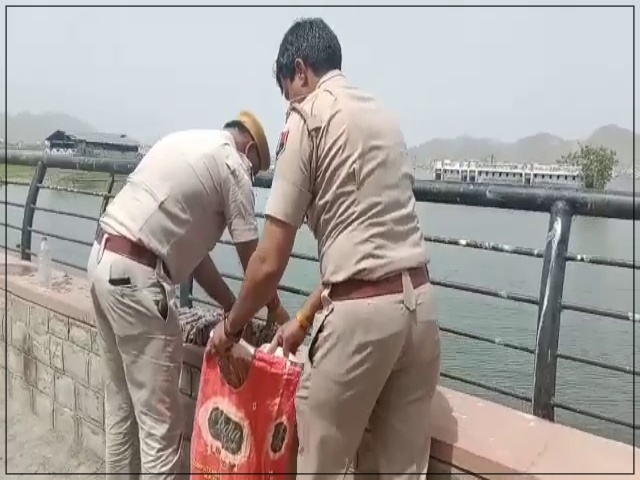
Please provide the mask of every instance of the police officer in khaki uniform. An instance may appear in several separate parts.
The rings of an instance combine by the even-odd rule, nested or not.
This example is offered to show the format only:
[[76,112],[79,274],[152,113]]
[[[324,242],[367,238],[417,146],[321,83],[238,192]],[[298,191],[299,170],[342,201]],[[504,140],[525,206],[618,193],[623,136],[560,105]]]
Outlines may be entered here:
[[[257,245],[259,233],[255,216],[252,176],[260,170],[267,170],[270,163],[269,149],[261,123],[250,112],[242,112],[237,119],[226,124],[222,130],[194,130],[177,132],[164,137],[147,153],[100,219],[97,237],[90,256],[88,270],[101,348],[105,394],[106,466],[107,479],[135,479],[142,471],[148,479],[171,480],[188,468],[180,464],[183,435],[183,416],[179,386],[182,357],[182,339],[174,302],[174,287],[192,275],[205,291],[228,312],[236,299],[208,255],[227,227],[235,245],[242,264],[245,269]],[[268,304],[271,321],[284,322],[289,319],[276,294]]]
[[413,179],[405,142],[397,120],[372,96],[350,85],[341,71],[341,47],[335,34],[322,19],[306,19],[296,22],[283,37],[276,63],[276,79],[283,94],[291,103],[285,129],[281,135],[273,183],[267,205],[264,235],[248,266],[239,298],[224,322],[213,331],[211,346],[222,356],[236,350],[231,348],[250,318],[272,294],[287,265],[297,231],[304,218],[317,238],[322,285],[296,317],[281,329],[276,340],[288,350],[295,351],[312,323],[312,332],[296,403],[299,441],[298,472],[309,478],[342,478],[350,461],[357,472],[386,474],[389,478],[424,478],[428,465],[431,440],[429,414],[440,371],[440,343],[423,239],[412,190]]

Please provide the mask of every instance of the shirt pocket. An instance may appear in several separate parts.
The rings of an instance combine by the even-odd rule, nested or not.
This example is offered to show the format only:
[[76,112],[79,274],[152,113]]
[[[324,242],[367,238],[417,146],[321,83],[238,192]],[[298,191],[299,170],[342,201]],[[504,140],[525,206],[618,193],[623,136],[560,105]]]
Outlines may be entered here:
[[123,199],[123,206],[126,206],[127,211],[126,215],[133,215],[139,219],[138,224],[143,228],[152,216],[154,216],[170,196],[170,188],[167,186],[155,185],[151,186],[144,183],[134,183],[135,187],[131,189],[131,195],[126,195]]

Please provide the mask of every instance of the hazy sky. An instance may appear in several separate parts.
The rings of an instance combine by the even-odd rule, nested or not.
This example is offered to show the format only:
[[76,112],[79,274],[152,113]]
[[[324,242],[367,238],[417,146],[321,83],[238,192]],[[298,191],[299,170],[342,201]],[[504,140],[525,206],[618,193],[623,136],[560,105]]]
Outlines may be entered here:
[[87,121],[101,131],[124,133],[147,140],[184,128],[218,128],[241,109],[253,109],[265,124],[273,150],[287,110],[273,77],[273,65],[281,38],[294,19],[303,16],[321,16],[335,29],[343,48],[343,70],[351,82],[379,96],[400,118],[410,146],[432,138],[465,135],[493,137],[509,141],[545,130],[569,138],[585,137],[599,126],[614,123],[631,129],[633,111],[632,84],[632,8],[338,8],[325,6],[266,8],[247,7],[171,8],[9,8],[8,13],[8,112],[65,112]]

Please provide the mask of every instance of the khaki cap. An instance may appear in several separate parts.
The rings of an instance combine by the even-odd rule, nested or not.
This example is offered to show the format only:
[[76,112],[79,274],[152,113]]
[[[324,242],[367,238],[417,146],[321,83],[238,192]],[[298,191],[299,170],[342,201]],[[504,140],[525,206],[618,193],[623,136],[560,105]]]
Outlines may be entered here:
[[248,111],[241,111],[238,116],[238,121],[242,123],[245,128],[249,131],[253,139],[257,145],[259,160],[259,168],[261,171],[265,171],[269,169],[271,161],[269,147],[264,130],[260,122],[255,115]]

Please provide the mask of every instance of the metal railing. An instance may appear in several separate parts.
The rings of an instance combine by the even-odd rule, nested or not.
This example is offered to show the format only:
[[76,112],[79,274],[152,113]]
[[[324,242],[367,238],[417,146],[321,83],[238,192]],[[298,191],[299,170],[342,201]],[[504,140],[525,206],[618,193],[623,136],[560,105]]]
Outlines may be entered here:
[[[635,210],[640,203],[633,195],[519,186],[453,183],[421,180],[415,180],[414,189],[416,201],[550,213],[545,249],[536,249],[510,246],[501,244],[428,235],[423,236],[426,242],[542,259],[543,264],[539,295],[533,296],[435,278],[431,280],[433,286],[538,306],[537,331],[534,348],[453,328],[441,326],[442,332],[530,354],[534,357],[534,377],[531,396],[443,371],[443,377],[530,403],[534,415],[554,421],[557,408],[617,425],[634,429],[632,422],[598,413],[556,400],[557,362],[561,359],[637,377],[638,373],[632,366],[614,365],[583,357],[558,352],[561,317],[563,310],[602,316],[624,322],[640,322],[640,316],[632,313],[572,303],[562,301],[567,261],[638,270],[640,265],[634,261],[568,253],[572,220],[576,215],[628,220],[635,220]],[[7,160],[8,165],[30,165],[36,168],[30,182],[7,180],[6,184],[29,186],[25,204],[3,201],[6,205],[24,209],[22,225],[2,225],[22,232],[19,248],[5,247],[29,261],[33,254],[32,233],[91,247],[93,243],[73,238],[61,233],[40,231],[33,228],[34,213],[40,211],[80,218],[97,222],[99,217],[37,206],[38,193],[44,188],[103,198],[99,214],[103,213],[112,197],[116,175],[127,175],[136,167],[136,162],[99,158],[79,158],[31,153],[9,152]],[[49,168],[110,174],[107,191],[99,192],[45,184],[44,179]],[[180,304],[189,307],[195,302],[210,305],[214,303],[193,295],[193,280],[180,285]],[[307,297],[311,292],[294,286],[280,285],[278,290]],[[272,175],[260,174],[255,179],[255,187],[270,188]],[[313,262],[319,261],[315,256],[293,253],[292,258]],[[60,264],[82,270],[86,267],[54,258]],[[242,276],[225,273],[226,278],[242,282]]]

